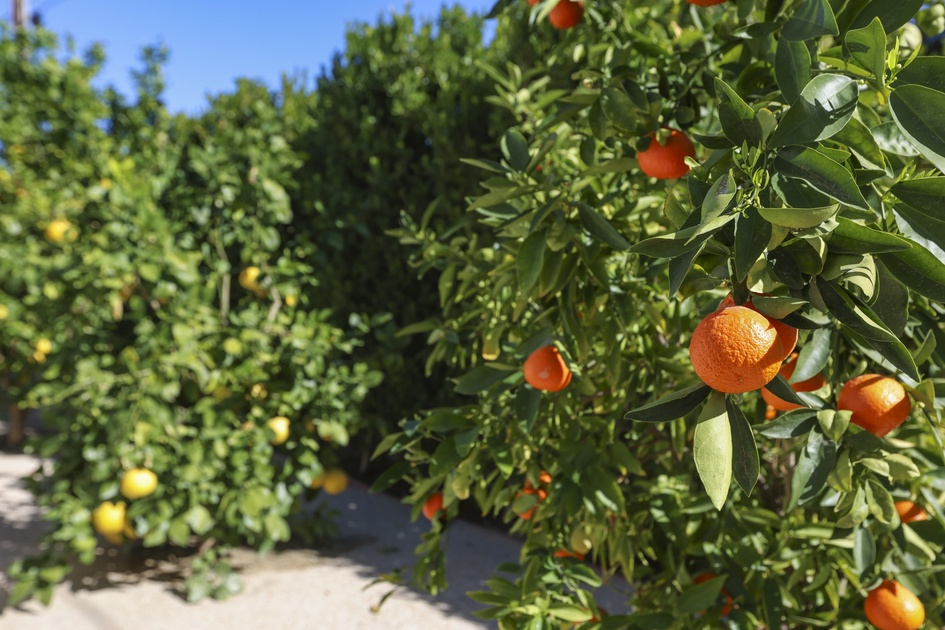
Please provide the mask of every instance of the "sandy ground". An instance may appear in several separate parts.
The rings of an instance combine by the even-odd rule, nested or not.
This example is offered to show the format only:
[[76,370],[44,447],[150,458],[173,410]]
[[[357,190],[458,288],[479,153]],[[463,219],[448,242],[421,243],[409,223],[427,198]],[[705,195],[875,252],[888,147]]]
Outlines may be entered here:
[[[369,585],[381,574],[413,565],[413,549],[429,526],[426,522],[409,523],[409,507],[390,496],[369,494],[365,486],[354,483],[345,493],[327,500],[341,515],[339,522],[341,537],[323,549],[291,549],[259,557],[245,551],[235,557],[243,570],[244,592],[228,600],[188,604],[172,591],[176,565],[166,560],[105,554],[94,566],[81,569],[57,589],[51,606],[46,608],[34,601],[0,612],[0,630],[165,630],[176,627],[182,630],[251,629],[307,630],[316,628],[390,630],[466,630],[495,627],[494,623],[477,620],[471,613],[481,607],[464,595],[467,591],[481,589],[499,562],[518,561],[520,543],[495,531],[462,522],[452,524],[447,566],[450,588],[436,599],[401,587],[376,612],[372,609],[393,587],[389,584]],[[29,456],[0,453],[0,609],[6,601],[10,584],[4,572],[13,560],[31,554],[43,526],[39,513],[18,479],[36,468],[37,460]],[[614,590],[601,589],[598,601],[612,611],[621,610],[624,599]]]

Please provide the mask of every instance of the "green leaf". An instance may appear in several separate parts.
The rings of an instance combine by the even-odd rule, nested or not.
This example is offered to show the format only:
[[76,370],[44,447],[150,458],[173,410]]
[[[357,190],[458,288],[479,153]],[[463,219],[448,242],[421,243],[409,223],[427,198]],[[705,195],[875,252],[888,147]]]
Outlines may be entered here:
[[773,224],[794,229],[806,229],[817,227],[837,214],[840,204],[833,204],[828,206],[813,208],[796,208],[792,207],[772,208],[759,208],[758,212],[765,220]]
[[825,487],[827,478],[830,472],[834,467],[837,456],[837,443],[826,439],[820,432],[812,431],[809,435],[806,447],[800,454],[793,474],[791,499],[788,507],[788,511],[799,505],[803,506],[812,503]]
[[940,302],[945,302],[945,264],[941,260],[919,244],[913,243],[913,247],[909,250],[879,255],[882,263],[896,279],[911,290],[930,299]]
[[773,380],[768,383],[765,387],[769,391],[776,396],[787,402],[807,407],[808,405],[788,383],[781,374],[777,374]]
[[736,274],[736,279],[740,282],[744,281],[750,269],[766,249],[771,237],[772,232],[771,223],[761,216],[756,208],[750,208],[744,213],[736,217],[735,233],[734,262]]
[[750,496],[760,474],[759,455],[752,428],[742,411],[734,402],[732,398],[726,398],[726,407],[731,428],[733,451],[733,472],[735,480],[744,493]]
[[897,88],[907,84],[920,85],[941,92],[945,92],[945,58],[938,56],[919,56],[896,74],[895,84]]
[[712,392],[700,416],[694,432],[693,453],[697,471],[710,499],[717,510],[721,510],[727,499],[733,476],[733,447],[731,430],[725,403],[725,395],[719,392]]
[[854,332],[863,337],[865,341],[897,368],[901,370],[915,380],[920,378],[913,358],[903,344],[870,309],[841,287],[826,281],[815,279],[812,283],[816,287],[832,315]]
[[813,332],[811,336],[800,350],[799,355],[795,362],[795,369],[788,383],[801,382],[813,377],[825,369],[832,350],[833,331],[829,328],[819,328]]
[[567,621],[578,622],[587,621],[593,617],[589,610],[572,605],[560,604],[550,606],[548,611],[553,617]]
[[833,10],[826,0],[803,0],[797,6],[796,11],[782,28],[782,38],[792,41],[797,41],[801,42],[812,39],[818,39],[825,35],[838,35],[839,31]]
[[763,608],[764,618],[768,628],[781,628],[784,611],[784,605],[782,595],[777,583],[774,579],[766,579],[763,586]]
[[888,490],[881,484],[873,480],[869,480],[866,486],[866,498],[870,513],[879,521],[885,524],[890,524],[897,515],[893,499]]
[[456,393],[468,395],[474,395],[486,389],[508,377],[511,372],[495,369],[485,365],[478,366],[460,378],[456,385],[455,389]]
[[778,41],[775,59],[775,77],[787,103],[792,105],[799,97],[801,92],[811,79],[811,57],[807,44],[802,41],[793,41],[783,38]]
[[727,84],[716,76],[715,81],[715,87],[719,110],[719,117],[724,135],[732,142],[737,145],[741,145],[746,142],[750,145],[759,146],[763,143],[763,134],[761,125],[756,118],[753,109]]
[[865,27],[848,31],[844,39],[844,48],[853,60],[865,69],[871,72],[879,80],[881,87],[884,83],[886,64],[886,34],[878,17]]
[[472,210],[491,207],[510,200],[527,195],[542,189],[542,186],[536,185],[529,185],[502,189],[493,191],[479,197],[474,200],[467,210]]
[[823,409],[817,413],[818,422],[824,434],[829,438],[835,442],[839,442],[850,424],[851,412],[846,410]]
[[534,232],[523,241],[516,255],[516,268],[520,291],[526,293],[536,284],[540,277],[543,264],[546,245],[545,232]]
[[870,129],[856,118],[851,118],[845,127],[838,132],[832,139],[836,142],[851,149],[858,159],[865,167],[880,170],[885,170],[885,162],[882,151]]
[[910,241],[902,237],[874,228],[860,224],[841,216],[837,218],[838,225],[831,233],[827,242],[831,253],[847,253],[856,254],[879,253],[902,251],[910,249],[912,245]]
[[766,437],[777,439],[782,439],[798,437],[809,433],[816,423],[816,410],[801,408],[784,414],[773,421],[762,426],[758,429],[758,433]]
[[671,258],[678,256],[698,248],[704,243],[710,239],[712,235],[734,219],[735,215],[727,215],[717,218],[708,224],[694,226],[644,239],[632,245],[630,252],[654,257]]
[[816,190],[844,204],[864,210],[870,209],[851,174],[847,169],[813,149],[793,146],[782,149],[775,159],[774,166],[777,172],[783,175],[803,180]]
[[[708,191],[701,205],[701,222],[699,227],[708,226],[721,216],[735,197],[735,187],[731,173],[726,173],[717,179],[712,185]],[[698,229],[697,234],[702,233]]]
[[890,96],[890,108],[897,126],[916,148],[941,171],[945,171],[945,127],[941,123],[941,112],[945,110],[945,94],[923,86],[909,84],[896,88]]
[[854,532],[854,546],[853,550],[854,566],[858,575],[862,578],[872,569],[875,562],[876,554],[876,545],[871,531],[867,528],[862,526],[857,526]]
[[797,145],[813,142],[832,137],[846,125],[855,111],[858,99],[858,90],[856,81],[844,76],[833,74],[822,74],[813,78],[803,89],[800,96],[782,118],[768,143],[772,148],[791,144]]
[[403,479],[405,474],[410,471],[410,466],[409,462],[403,461],[398,461],[381,474],[374,482],[370,489],[370,493],[376,493],[384,491]]
[[676,605],[677,610],[681,613],[698,613],[716,604],[719,599],[727,577],[726,575],[721,575],[701,583],[687,587],[680,596]]
[[605,116],[615,127],[624,131],[633,131],[636,127],[636,109],[631,99],[622,88],[612,86],[603,88],[600,95],[600,105]]
[[893,121],[889,121],[872,128],[872,134],[878,145],[885,152],[905,157],[913,157],[919,155],[919,151],[900,130],[897,124]]
[[500,147],[504,156],[512,168],[520,172],[524,172],[529,162],[529,149],[528,144],[524,137],[518,130],[513,128],[508,130],[503,136],[500,142]]
[[870,0],[859,12],[850,24],[849,29],[858,29],[868,26],[875,18],[879,18],[886,33],[893,33],[913,18],[920,9],[924,0]]
[[602,214],[583,203],[578,203],[579,216],[583,227],[595,238],[608,245],[614,249],[622,252],[630,249],[630,244],[613,226]]
[[709,386],[700,382],[640,407],[625,414],[624,419],[648,422],[662,422],[685,416],[692,411],[709,396],[712,391]]
[[896,206],[896,211],[904,217],[913,226],[920,229],[924,235],[940,247],[945,248],[945,219],[943,219],[942,210],[945,206],[945,176],[928,178],[907,180],[901,181],[890,188],[890,192],[905,203]]

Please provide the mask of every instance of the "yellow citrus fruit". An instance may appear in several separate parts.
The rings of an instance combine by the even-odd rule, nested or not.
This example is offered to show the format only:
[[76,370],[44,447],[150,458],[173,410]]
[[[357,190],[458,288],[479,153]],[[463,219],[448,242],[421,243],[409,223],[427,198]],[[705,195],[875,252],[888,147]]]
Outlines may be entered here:
[[257,280],[261,273],[260,267],[250,266],[242,270],[239,275],[239,284],[244,288],[250,290],[254,290],[259,288]]
[[909,500],[902,500],[895,503],[895,507],[903,523],[910,523],[918,521],[924,521],[929,520],[929,515],[927,511],[920,506]]
[[33,360],[37,363],[44,363],[46,359],[46,355],[43,353],[37,351],[32,354],[32,356]]
[[158,481],[156,474],[152,471],[146,468],[135,468],[125,472],[120,483],[120,493],[125,497],[129,499],[139,499],[148,496],[154,492],[157,487]]
[[264,385],[260,384],[254,384],[251,389],[250,393],[251,397],[261,399],[265,399],[268,393]]
[[897,582],[892,580],[884,580],[880,586],[869,592],[864,604],[864,609],[867,619],[879,630],[916,630],[921,627],[925,620],[925,612],[923,604],[913,593]]
[[839,397],[837,409],[852,411],[851,422],[863,428],[879,437],[883,437],[902,424],[911,412],[911,405],[905,390],[899,382],[891,378],[875,374],[864,374],[850,380],[844,385]]
[[267,420],[267,426],[275,433],[275,437],[270,441],[274,445],[279,445],[283,444],[288,440],[290,432],[289,427],[290,422],[288,418],[283,416],[277,416]]
[[691,363],[697,374],[707,385],[720,392],[734,394],[757,390],[773,380],[779,370],[784,356],[782,343],[775,328],[765,316],[748,308],[724,301],[717,310],[705,317],[694,330],[689,346]]
[[93,527],[98,533],[105,535],[120,535],[125,527],[126,518],[125,503],[120,501],[116,503],[109,501],[104,501],[93,511],[91,519]]
[[36,352],[44,355],[48,355],[52,351],[53,347],[51,341],[46,338],[41,338],[35,343],[35,348]]
[[0,321],[5,320],[9,315],[9,308],[4,305],[0,304]]
[[285,304],[290,307],[296,306],[298,299],[296,295],[290,294],[285,296]]
[[344,491],[348,486],[349,480],[347,475],[343,470],[337,469],[330,469],[323,474],[322,485],[323,490],[330,495],[337,495]]
[[46,227],[44,232],[46,240],[52,243],[62,243],[67,240],[71,242],[75,240],[77,236],[76,232],[73,228],[72,223],[65,219],[57,219],[50,222]]

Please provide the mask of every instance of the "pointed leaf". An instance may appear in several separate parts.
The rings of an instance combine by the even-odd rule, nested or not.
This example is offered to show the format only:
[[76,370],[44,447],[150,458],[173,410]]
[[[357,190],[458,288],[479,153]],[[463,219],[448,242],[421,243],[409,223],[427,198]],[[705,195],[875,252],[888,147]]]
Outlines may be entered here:
[[794,229],[807,229],[818,226],[836,215],[839,209],[839,204],[833,204],[828,206],[815,208],[795,208],[791,207],[775,208],[758,208],[759,213],[764,219],[773,224]]
[[811,56],[805,41],[791,41],[783,38],[778,41],[775,60],[775,76],[778,84],[788,104],[793,104],[798,98],[804,88],[811,80]]
[[825,369],[832,350],[832,328],[818,328],[799,351],[799,355],[795,362],[795,370],[788,382],[792,383],[801,382],[813,377]]
[[535,232],[528,236],[522,243],[516,255],[516,266],[518,282],[523,293],[529,291],[539,280],[542,268],[546,246],[545,232]]
[[945,303],[945,264],[941,260],[919,244],[913,243],[913,247],[909,250],[879,255],[880,260],[899,282],[919,294],[936,301]]
[[772,231],[771,224],[760,215],[757,209],[750,208],[742,215],[738,215],[736,219],[735,234],[734,262],[737,281],[742,282],[747,276],[748,272],[765,250],[770,240]]
[[908,84],[912,84],[924,86],[940,92],[945,92],[945,58],[938,56],[919,56],[897,73],[895,84],[896,88]]
[[750,496],[760,474],[759,455],[752,428],[742,411],[729,397],[726,401],[726,407],[731,427],[733,450],[733,471],[734,477],[739,486],[746,494]]
[[856,254],[879,253],[902,251],[910,249],[911,245],[910,241],[902,237],[884,231],[860,224],[841,216],[837,218],[838,224],[831,234],[827,242],[831,253],[849,253]]
[[792,480],[792,491],[788,511],[797,506],[808,505],[814,501],[824,488],[829,474],[836,462],[837,454],[837,443],[826,439],[819,431],[812,431],[808,437],[808,442],[798,459]]
[[816,425],[816,411],[809,409],[802,408],[785,413],[775,420],[760,427],[758,431],[763,436],[776,439],[783,439],[797,437],[807,434]]
[[715,86],[719,109],[719,118],[724,135],[737,146],[746,142],[750,145],[760,146],[763,140],[762,128],[753,110],[728,84],[716,77]]
[[945,110],[945,94],[923,86],[909,84],[899,87],[893,91],[890,97],[890,109],[897,125],[902,132],[921,153],[941,171],[945,171],[945,127],[941,123],[941,112]]
[[851,149],[861,163],[866,167],[878,170],[885,170],[885,162],[882,150],[873,135],[872,131],[856,118],[851,118],[845,127],[833,137],[834,141]]
[[844,204],[868,211],[869,206],[863,197],[852,175],[847,169],[820,153],[812,149],[792,146],[781,150],[775,160],[774,165],[776,170],[785,176],[801,179],[818,191]]
[[712,390],[709,386],[700,382],[668,395],[629,412],[625,415],[625,419],[647,422],[662,422],[685,416],[692,411],[708,397]]
[[790,41],[805,41],[811,39],[817,39],[825,35],[838,35],[839,31],[833,10],[827,0],[804,0],[798,4],[795,12],[782,29],[782,37]]
[[772,148],[789,144],[803,144],[829,138],[841,130],[851,118],[856,108],[858,97],[857,83],[848,77],[834,74],[821,74],[812,79],[803,89],[800,96],[782,118],[768,143]]
[[850,24],[850,29],[857,29],[865,27],[878,17],[886,33],[893,33],[913,18],[921,8],[924,0],[870,0],[860,11]]
[[591,208],[582,202],[578,204],[579,217],[583,227],[595,238],[608,245],[618,251],[625,251],[629,249],[631,245],[613,226],[600,212]]
[[631,99],[623,89],[618,87],[606,87],[601,91],[600,100],[601,108],[606,118],[616,127],[625,131],[631,131],[635,129],[636,125],[636,109]]
[[502,153],[512,168],[522,173],[526,168],[529,162],[529,149],[528,144],[523,135],[516,129],[509,129],[503,136],[500,142]]
[[725,395],[719,392],[713,392],[700,415],[694,434],[693,453],[697,471],[710,499],[717,510],[721,510],[727,499],[733,476],[732,462],[733,448],[731,430],[725,403]]
[[945,248],[945,220],[941,210],[945,207],[945,176],[901,181],[893,186],[890,190],[894,195],[905,203],[897,206],[895,210],[908,220],[910,224],[921,229],[924,235],[940,247]]
[[886,65],[886,35],[881,22],[878,17],[861,29],[855,29],[848,31],[844,39],[844,48],[854,60],[863,68],[873,73],[873,76],[879,79],[882,86]]

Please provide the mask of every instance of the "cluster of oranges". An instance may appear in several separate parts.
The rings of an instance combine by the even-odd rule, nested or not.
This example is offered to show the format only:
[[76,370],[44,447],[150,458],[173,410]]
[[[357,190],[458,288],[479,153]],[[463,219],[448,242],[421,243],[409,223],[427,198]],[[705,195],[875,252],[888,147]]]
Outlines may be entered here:
[[[798,354],[793,352],[798,338],[797,330],[761,313],[749,302],[738,306],[730,296],[696,326],[690,345],[690,358],[697,375],[714,390],[730,394],[740,394],[760,389],[769,409],[788,411],[799,407],[774,395],[764,387],[779,373],[787,380],[794,374]],[[901,425],[910,415],[911,407],[906,391],[898,381],[878,374],[866,373],[851,379],[843,385],[837,403],[837,409],[851,412],[850,421],[879,437],[883,437]],[[865,612],[871,623],[881,630],[916,630],[924,621],[924,608],[916,596],[898,582],[887,580],[868,594],[865,604]],[[928,512],[911,501],[898,501],[895,506],[903,523],[928,520]],[[796,392],[809,392],[825,386],[823,375],[816,376],[792,385]],[[697,583],[712,578],[705,574],[693,580]],[[723,609],[723,614],[732,606],[729,602]]]
[[[126,503],[122,501],[104,501],[93,510],[91,516],[91,522],[94,529],[113,544],[120,544],[126,540],[134,540],[137,536],[134,528],[126,512]],[[157,475],[148,468],[135,468],[124,472],[119,487],[120,494],[127,499],[134,500],[144,498],[151,495],[157,489],[158,483]]]

